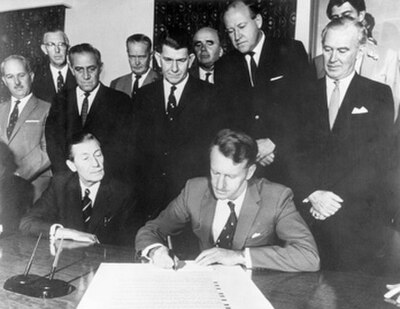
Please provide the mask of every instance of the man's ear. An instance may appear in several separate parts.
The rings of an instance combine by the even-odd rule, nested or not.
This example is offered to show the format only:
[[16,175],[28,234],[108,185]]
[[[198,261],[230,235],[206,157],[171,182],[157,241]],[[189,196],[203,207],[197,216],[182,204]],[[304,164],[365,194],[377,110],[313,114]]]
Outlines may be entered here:
[[29,73],[29,74],[31,81],[32,82],[33,82],[35,74],[33,72]]
[[196,54],[192,53],[189,55],[189,66],[188,66],[190,69],[195,59],[195,55]]
[[67,161],[66,159],[66,163],[68,167],[72,172],[76,172],[77,170],[75,165],[74,162],[68,159]]
[[222,56],[224,53],[224,51],[222,47],[220,47],[219,50],[219,57],[223,57]]
[[261,29],[263,22],[262,16],[259,14],[258,13],[254,19],[259,30],[260,29]]
[[161,64],[161,54],[159,52],[155,52],[155,54],[154,54],[158,67],[162,68],[160,67],[162,67]]
[[246,177],[246,181],[247,180],[251,179],[254,174],[256,170],[256,164],[252,164],[248,169]]
[[365,19],[366,11],[361,11],[359,12],[358,21],[361,22],[365,21]]
[[48,53],[45,45],[43,44],[41,44],[41,48],[42,52],[46,55],[48,55]]

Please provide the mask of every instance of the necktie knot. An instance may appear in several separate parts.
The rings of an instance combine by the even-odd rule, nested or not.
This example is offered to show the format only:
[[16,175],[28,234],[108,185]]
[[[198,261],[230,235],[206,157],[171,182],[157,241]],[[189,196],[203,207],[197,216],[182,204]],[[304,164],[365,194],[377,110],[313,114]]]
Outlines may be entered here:
[[88,98],[90,96],[90,92],[85,92],[84,94],[85,98]]
[[84,198],[89,197],[90,193],[90,190],[87,188],[86,187],[84,194],[85,192]]
[[176,86],[171,86],[171,94],[172,96],[177,88]]
[[20,100],[16,100],[15,102],[15,106],[18,106],[16,105],[20,104],[21,101]]
[[139,80],[142,76],[143,75],[136,74],[135,76],[135,80]]
[[252,57],[256,54],[255,53],[254,51],[250,51],[246,53],[251,57]]
[[232,202],[230,201],[227,203],[230,209],[231,213],[235,211],[235,204]]

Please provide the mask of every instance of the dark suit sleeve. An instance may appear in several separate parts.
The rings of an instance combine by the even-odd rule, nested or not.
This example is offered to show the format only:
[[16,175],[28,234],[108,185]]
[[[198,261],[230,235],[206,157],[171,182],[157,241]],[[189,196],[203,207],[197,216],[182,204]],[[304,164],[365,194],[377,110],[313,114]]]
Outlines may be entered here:
[[66,93],[63,93],[56,96],[50,109],[49,114],[46,121],[45,132],[47,150],[52,166],[53,172],[66,171],[67,167],[65,163],[66,157],[65,158],[66,148],[66,114],[65,116],[67,102],[66,97]]
[[21,220],[19,228],[21,232],[25,234],[29,234],[38,235],[41,233],[46,237],[49,235],[49,231],[52,224],[58,223],[59,218],[56,193],[55,182],[54,177],[50,185],[42,195],[39,200],[35,203],[33,207]]
[[292,200],[293,196],[290,189],[285,189],[280,196],[276,209],[275,222],[275,231],[277,236],[283,243],[283,245],[278,245],[254,247],[249,248],[250,255],[253,268],[266,268],[284,271],[315,271],[319,270],[319,257],[317,247],[313,237],[308,227],[297,211],[295,206]]

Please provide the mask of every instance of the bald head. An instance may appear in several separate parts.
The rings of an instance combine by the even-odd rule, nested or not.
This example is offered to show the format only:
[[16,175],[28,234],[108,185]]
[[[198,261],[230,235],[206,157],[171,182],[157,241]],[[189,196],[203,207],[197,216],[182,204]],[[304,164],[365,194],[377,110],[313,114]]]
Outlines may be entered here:
[[214,68],[214,63],[222,56],[223,52],[217,30],[209,27],[205,27],[198,30],[195,34],[193,38],[193,45],[197,60],[200,66],[206,70],[210,70]]

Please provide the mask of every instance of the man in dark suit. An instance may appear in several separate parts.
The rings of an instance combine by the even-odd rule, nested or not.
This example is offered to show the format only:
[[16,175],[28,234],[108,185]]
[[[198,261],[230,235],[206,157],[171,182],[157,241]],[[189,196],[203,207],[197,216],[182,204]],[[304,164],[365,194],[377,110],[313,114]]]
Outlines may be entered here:
[[111,82],[110,87],[123,92],[130,96],[133,99],[138,89],[157,80],[160,76],[157,72],[150,68],[150,61],[153,54],[152,51],[152,44],[150,38],[143,34],[133,34],[127,38],[126,45],[129,63],[132,73],[119,77]]
[[392,128],[393,106],[393,98],[389,87],[358,75],[355,71],[355,64],[366,38],[366,32],[362,25],[346,17],[329,23],[323,31],[322,38],[324,61],[326,77],[311,85],[309,93],[303,101],[302,112],[299,116],[302,122],[299,132],[303,133],[303,138],[298,145],[298,155],[291,169],[296,180],[292,185],[299,199],[311,206],[310,211],[313,217],[311,221],[321,256],[322,266],[326,268],[346,270],[372,270],[375,256],[380,253],[379,248],[383,243],[381,220],[385,212],[379,201],[383,198],[379,194],[378,185],[383,179],[382,175],[387,162]]
[[[227,111],[231,117],[231,123],[256,138],[259,148],[258,163],[263,166],[269,165],[276,159],[282,158],[291,135],[287,133],[287,128],[291,127],[293,123],[292,113],[295,113],[297,90],[301,89],[301,85],[304,80],[311,78],[307,55],[301,42],[290,40],[279,40],[267,39],[261,28],[263,21],[257,5],[256,1],[238,0],[228,5],[223,16],[225,27],[235,49],[224,56],[217,63],[215,69],[215,83],[221,91],[221,96],[226,102]],[[274,178],[270,172],[267,176]],[[271,168],[279,163],[275,162]],[[278,157],[274,158],[277,152]]]
[[34,76],[29,61],[21,55],[11,55],[4,60],[1,64],[1,70],[2,80],[9,90],[11,94],[9,100],[0,104],[0,141],[3,141],[11,150],[15,156],[17,167],[16,174],[33,184],[34,190],[34,199],[36,200],[48,186],[52,174],[50,168],[50,161],[46,149],[45,131],[44,127],[50,108],[50,104],[35,97],[31,91],[31,87]]
[[270,182],[265,179],[252,179],[256,167],[257,145],[255,141],[245,134],[224,129],[217,134],[210,148],[210,178],[198,178],[189,180],[179,196],[171,202],[165,210],[154,220],[150,221],[139,230],[136,239],[136,249],[142,256],[150,259],[158,266],[169,268],[173,265],[165,239],[169,236],[181,232],[184,225],[189,223],[197,238],[202,251],[195,261],[201,265],[210,265],[216,263],[227,265],[243,265],[249,268],[267,268],[284,271],[315,271],[319,269],[319,258],[314,239],[306,224],[298,213],[292,200],[293,196],[291,190],[281,185]]
[[209,27],[203,27],[197,31],[194,35],[193,40],[193,46],[196,58],[196,62],[192,66],[190,69],[190,74],[195,77],[208,82],[214,84],[214,65],[222,55],[223,51],[217,30]]
[[114,179],[105,177],[104,164],[104,159],[99,141],[90,133],[77,133],[71,140],[69,146],[69,157],[66,162],[71,172],[65,172],[55,175],[50,186],[26,216],[22,218],[19,229],[25,233],[50,235],[50,237],[71,239],[79,241],[94,242],[98,240],[102,243],[121,245],[133,245],[132,234],[137,227],[134,223],[138,220],[133,214],[135,203],[131,187]]
[[145,212],[148,219],[156,217],[159,213],[179,192],[189,178],[207,174],[207,156],[206,152],[208,141],[212,135],[213,120],[218,114],[214,98],[214,89],[212,85],[188,75],[188,71],[195,57],[191,52],[191,45],[190,38],[183,32],[175,31],[169,33],[162,39],[156,59],[163,72],[163,79],[139,89],[136,101],[139,108],[138,115],[137,150],[140,155],[138,161],[145,199]]
[[57,29],[46,32],[43,37],[43,41],[41,48],[44,54],[48,56],[48,62],[44,65],[38,68],[35,73],[35,78],[32,85],[32,89],[35,96],[47,102],[52,103],[56,94],[64,90],[69,90],[76,87],[76,83],[67,63],[67,55],[69,44],[68,36],[62,31]]
[[133,132],[133,108],[129,97],[123,93],[107,87],[100,83],[99,79],[102,68],[101,56],[99,51],[89,44],[84,43],[71,48],[69,54],[70,65],[78,86],[70,91],[61,93],[57,95],[51,108],[46,125],[46,136],[48,153],[55,172],[67,170],[65,160],[68,154],[67,142],[75,133],[85,130],[93,133],[100,141],[106,161],[106,171],[114,176],[126,179],[130,177],[134,142],[132,138]]

